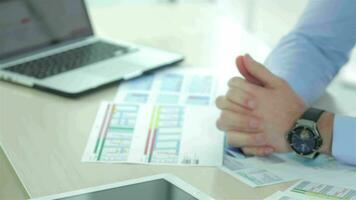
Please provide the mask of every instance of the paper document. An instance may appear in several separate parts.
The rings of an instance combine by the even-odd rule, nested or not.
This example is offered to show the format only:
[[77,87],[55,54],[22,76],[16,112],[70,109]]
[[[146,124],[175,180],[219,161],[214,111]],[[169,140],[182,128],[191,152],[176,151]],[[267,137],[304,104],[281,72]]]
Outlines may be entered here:
[[304,200],[304,199],[300,197],[293,194],[294,193],[281,192],[283,191],[279,191],[275,193],[274,193],[270,196],[264,199],[265,200]]
[[[286,190],[286,193],[292,194],[292,195],[300,198],[301,199],[323,199],[344,200],[356,200],[356,188],[341,187],[330,184],[319,183],[305,180],[302,180],[297,183]],[[330,180],[331,183],[334,180]]]
[[280,163],[285,161],[274,155],[266,157],[255,157],[241,158],[237,158],[226,153],[223,158],[223,165],[221,168],[222,170],[243,182],[252,187],[257,187],[275,184],[290,181],[294,179],[287,176],[283,176],[279,173],[274,170],[265,169],[265,165],[271,165]]
[[215,127],[215,121],[217,110],[206,107],[187,106],[175,105],[157,105],[147,104],[143,105],[102,102],[84,154],[82,160],[88,162],[120,162],[131,163],[189,165],[220,166],[222,162],[223,148],[223,135]]
[[216,88],[216,81],[214,77],[210,75],[206,75],[195,73],[187,73],[171,71],[167,72],[154,74],[149,74],[139,78],[120,84],[117,95],[115,98],[115,102],[133,103],[142,104],[148,103],[157,104],[169,104],[192,105],[208,106],[214,104]]
[[226,149],[224,154],[222,170],[249,185],[252,187],[257,187],[275,184],[304,178],[308,178],[311,180],[319,180],[319,177],[333,177],[334,182],[342,182],[345,178],[341,175],[345,173],[348,174],[354,174],[355,167],[345,165],[337,161],[332,157],[325,155],[321,155],[314,160],[300,157],[291,152],[287,153],[273,154],[266,157],[246,157],[243,155],[236,152],[232,152],[228,149]]

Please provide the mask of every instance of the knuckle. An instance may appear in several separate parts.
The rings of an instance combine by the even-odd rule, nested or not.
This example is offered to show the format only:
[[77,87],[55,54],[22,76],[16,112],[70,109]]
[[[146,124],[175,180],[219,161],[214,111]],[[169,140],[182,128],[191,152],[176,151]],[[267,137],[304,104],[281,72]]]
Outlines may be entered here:
[[220,96],[216,98],[215,103],[218,108],[223,108],[224,102],[223,104],[224,100],[224,97],[222,96]]
[[234,107],[233,106],[229,100],[224,96],[222,96],[218,99],[217,100],[217,106],[218,108],[223,110],[224,109],[229,109],[227,110],[231,109],[230,110]]
[[230,100],[231,101],[236,103],[239,98],[239,94],[240,95],[235,89],[229,89],[226,94],[226,98]]
[[229,86],[232,87],[238,88],[245,91],[254,92],[254,90],[252,86],[251,88],[251,84],[246,80],[240,77],[233,77],[229,82]]
[[236,76],[232,78],[228,81],[228,85],[231,86],[235,86],[240,85],[241,81],[242,81],[244,80],[240,77],[236,77]]
[[228,112],[224,110],[225,111],[222,111],[220,115],[220,119],[225,120],[228,118],[229,118],[229,113]]
[[234,95],[234,93],[235,93],[233,89],[230,88],[227,92],[226,95],[227,98],[231,99]]
[[254,108],[257,100],[256,99],[254,96],[242,90],[233,89],[229,89],[226,95],[226,98],[231,101],[240,105],[242,105],[246,107],[249,107]]
[[223,124],[221,118],[219,118],[216,122],[216,126],[220,131],[224,131],[225,129],[224,125]]

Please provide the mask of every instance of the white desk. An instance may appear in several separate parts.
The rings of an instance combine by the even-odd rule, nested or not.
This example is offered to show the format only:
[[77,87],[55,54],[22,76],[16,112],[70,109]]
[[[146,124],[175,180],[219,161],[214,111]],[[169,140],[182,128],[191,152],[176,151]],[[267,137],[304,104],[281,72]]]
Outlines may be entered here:
[[[278,190],[283,190],[293,183],[287,183],[254,189],[215,168],[201,167],[183,167],[151,166],[116,164],[90,164],[81,162],[81,157],[100,101],[112,99],[116,91],[116,87],[108,88],[78,99],[68,99],[0,81],[0,142],[6,154],[23,185],[31,197],[35,197],[134,178],[160,173],[172,173],[214,197],[220,199],[258,199],[265,197]],[[249,52],[261,60],[269,50],[263,44],[253,39],[231,21],[221,16],[221,11],[212,5],[207,4],[185,5],[164,5],[128,5],[112,7],[104,7],[92,9],[92,13],[95,27],[100,27],[100,32],[112,37],[179,52],[187,56],[184,65],[191,66],[216,67],[223,70],[233,69],[234,58],[237,54]],[[341,99],[336,102],[343,106],[344,111],[349,112],[350,109],[356,110],[353,102]],[[346,92],[343,96],[350,98],[355,98],[355,94]],[[321,106],[328,106],[327,97]]]

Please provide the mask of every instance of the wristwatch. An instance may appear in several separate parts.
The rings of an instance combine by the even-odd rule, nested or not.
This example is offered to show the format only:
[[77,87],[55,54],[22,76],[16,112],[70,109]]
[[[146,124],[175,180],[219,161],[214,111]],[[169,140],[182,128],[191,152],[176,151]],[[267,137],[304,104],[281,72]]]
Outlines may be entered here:
[[317,123],[319,119],[324,111],[315,108],[311,108],[306,111],[296,123],[295,125],[287,135],[287,141],[294,152],[303,157],[315,159],[319,154],[318,150],[319,150],[322,144],[322,138],[320,133],[317,127]]

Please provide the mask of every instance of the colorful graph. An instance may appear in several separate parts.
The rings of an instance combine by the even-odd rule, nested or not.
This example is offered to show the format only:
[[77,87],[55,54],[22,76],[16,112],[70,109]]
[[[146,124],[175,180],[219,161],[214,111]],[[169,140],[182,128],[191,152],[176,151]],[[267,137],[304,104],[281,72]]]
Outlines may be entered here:
[[155,106],[153,110],[145,148],[144,158],[145,158],[147,162],[158,163],[178,163],[179,152],[182,133],[182,128],[184,116],[184,108],[180,106]]
[[162,105],[175,105],[182,104],[198,106],[208,106],[212,104],[213,100],[216,82],[214,78],[210,75],[192,74],[188,75],[180,73],[164,73],[162,74],[147,75],[141,78],[138,78],[120,85],[118,94],[115,101],[119,102],[143,104],[150,103]]
[[315,183],[308,181],[302,181],[295,187],[291,190],[291,191],[295,192],[309,196],[322,198],[329,199],[352,199],[356,198],[356,190],[347,188],[339,187],[334,186],[325,184]]
[[107,107],[105,111],[104,118],[96,143],[94,151],[97,161],[103,160],[106,161],[125,161],[128,157],[135,126],[139,107],[134,105],[122,105],[119,107],[114,104],[107,104]]
[[[223,136],[218,132],[212,134],[204,130],[211,130],[209,126],[214,128],[214,124],[208,122],[211,118],[201,118],[202,113],[212,116],[216,113],[211,111],[209,107],[188,107],[184,105],[170,105],[148,104],[141,105],[112,102],[102,102],[99,109],[85,150],[82,159],[85,162],[130,163],[174,165],[194,165],[215,166],[222,162],[222,152],[223,146],[216,141],[223,141]],[[206,123],[207,127],[201,127],[202,123]],[[195,121],[188,121],[195,118]]]

